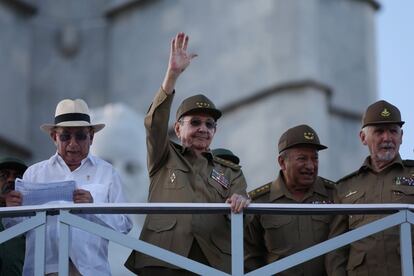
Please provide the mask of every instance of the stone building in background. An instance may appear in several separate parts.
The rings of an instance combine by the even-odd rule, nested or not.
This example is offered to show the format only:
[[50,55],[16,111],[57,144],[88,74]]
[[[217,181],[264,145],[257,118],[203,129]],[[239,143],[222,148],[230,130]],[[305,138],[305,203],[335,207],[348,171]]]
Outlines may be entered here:
[[[173,109],[187,96],[201,92],[207,94],[223,112],[213,147],[228,147],[239,156],[250,189],[274,179],[277,173],[277,139],[289,127],[304,123],[311,125],[318,133],[322,143],[330,148],[320,153],[320,175],[335,180],[354,169],[366,154],[358,139],[362,111],[377,98],[375,18],[379,3],[372,0],[149,0],[0,0],[0,127],[0,154],[12,154],[31,163],[47,158],[55,152],[53,145],[39,128],[42,123],[53,121],[55,105],[63,98],[84,98],[93,109],[115,102],[125,104],[143,116],[163,78],[169,53],[169,41],[179,30],[190,34],[190,51],[199,54],[178,82]],[[124,146],[135,147],[135,142],[125,137]],[[134,126],[138,132],[144,133],[142,122]]]

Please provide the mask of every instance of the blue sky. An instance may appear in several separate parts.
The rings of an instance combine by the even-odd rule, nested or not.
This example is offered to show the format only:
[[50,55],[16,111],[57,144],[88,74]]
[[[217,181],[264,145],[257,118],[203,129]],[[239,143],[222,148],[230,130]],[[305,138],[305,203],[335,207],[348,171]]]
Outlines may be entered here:
[[414,4],[414,0],[383,0],[381,3],[382,8],[378,11],[377,24],[377,30],[378,84],[379,98],[384,99],[394,104],[400,109],[404,121],[406,122],[404,126],[403,144],[400,150],[403,159],[414,159],[414,145],[413,141],[414,133],[414,74],[413,70],[414,62],[414,22],[413,18]]

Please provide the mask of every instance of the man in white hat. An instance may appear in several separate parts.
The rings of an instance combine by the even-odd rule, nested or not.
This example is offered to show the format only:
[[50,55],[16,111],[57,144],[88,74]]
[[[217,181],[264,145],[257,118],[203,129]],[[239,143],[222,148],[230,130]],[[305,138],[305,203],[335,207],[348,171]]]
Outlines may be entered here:
[[[104,128],[105,124],[91,124],[88,106],[82,99],[66,99],[59,102],[56,109],[54,124],[44,124],[40,128],[49,134],[57,148],[57,152],[49,159],[35,164],[29,167],[23,176],[23,180],[36,183],[69,180],[76,181],[77,188],[73,194],[73,203],[88,203],[125,202],[122,190],[121,180],[118,174],[110,164],[99,158],[90,154],[89,150],[93,140],[94,134]],[[70,275],[111,275],[108,260],[108,241],[102,238],[76,228],[71,228],[71,241],[69,255],[70,259],[69,264]],[[59,234],[55,215],[48,218],[46,238],[45,275],[57,275],[58,267],[58,242]],[[113,229],[123,233],[128,233],[132,227],[132,223],[127,215],[108,215],[98,214],[88,216],[91,220],[98,221]],[[34,231],[29,231],[26,238],[26,251],[23,275],[34,275]],[[18,206],[22,204],[22,195],[16,191],[11,191],[6,198],[6,206]],[[16,223],[16,219],[4,219],[6,223]]]

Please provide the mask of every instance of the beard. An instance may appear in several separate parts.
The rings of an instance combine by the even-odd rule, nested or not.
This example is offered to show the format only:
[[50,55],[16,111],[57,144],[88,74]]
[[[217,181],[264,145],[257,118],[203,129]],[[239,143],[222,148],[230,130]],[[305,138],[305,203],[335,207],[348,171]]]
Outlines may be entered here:
[[376,156],[378,161],[392,161],[395,157],[396,156],[395,145],[392,143],[384,143],[380,145],[379,152],[377,152]]

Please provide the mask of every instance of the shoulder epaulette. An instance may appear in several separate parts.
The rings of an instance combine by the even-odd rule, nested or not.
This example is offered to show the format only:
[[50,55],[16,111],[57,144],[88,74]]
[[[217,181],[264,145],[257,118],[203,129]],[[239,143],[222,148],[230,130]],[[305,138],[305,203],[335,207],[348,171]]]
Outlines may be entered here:
[[336,183],[335,182],[330,180],[323,177],[320,177],[321,181],[322,180],[325,187],[328,188],[334,189],[336,185]]
[[353,177],[359,174],[359,170],[357,170],[343,177],[336,181],[337,184],[338,182],[338,184],[343,181]]
[[404,166],[409,167],[414,167],[414,160],[412,160],[406,159],[408,160],[404,160],[402,161]]
[[240,170],[241,168],[241,166],[236,164],[232,162],[216,156],[215,157],[214,155],[213,160],[216,162],[220,164],[231,168],[235,170]]
[[256,199],[261,196],[269,192],[270,192],[271,183],[268,183],[253,190],[247,193],[252,200]]

